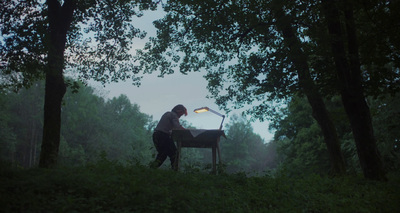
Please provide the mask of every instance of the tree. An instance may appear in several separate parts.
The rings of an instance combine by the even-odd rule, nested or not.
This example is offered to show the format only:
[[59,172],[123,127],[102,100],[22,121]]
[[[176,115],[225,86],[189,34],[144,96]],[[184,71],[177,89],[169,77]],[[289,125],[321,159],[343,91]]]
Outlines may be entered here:
[[105,132],[103,136],[105,137],[100,144],[99,150],[105,150],[109,158],[114,159],[118,159],[123,161],[134,160],[139,162],[150,161],[150,149],[152,146],[150,129],[148,127],[151,122],[151,117],[145,114],[141,113],[137,104],[131,104],[131,103],[126,95],[121,95],[118,97],[110,100],[106,102],[103,111],[102,109],[103,118],[106,123],[102,124]]
[[250,153],[249,148],[249,144],[253,142],[253,138],[250,136],[254,135],[251,127],[248,123],[246,124],[243,120],[238,122],[238,117],[234,116],[231,121],[227,126],[227,139],[221,142],[221,151],[223,154],[223,159],[227,164],[227,168],[228,172],[248,171],[253,160]]
[[[330,167],[327,147],[323,145],[323,134],[320,127],[312,117],[312,108],[308,105],[305,97],[298,96],[294,96],[283,111],[282,114],[277,115],[276,120],[271,125],[275,130],[274,141],[277,143],[279,156],[283,158],[284,169],[285,167],[290,174],[298,174],[311,173],[326,174]],[[335,126],[340,128],[342,123],[346,123],[346,119],[340,116],[342,113],[337,111],[337,108],[331,108],[332,101],[326,101],[329,111],[335,111],[335,114],[338,118],[339,123],[335,120]],[[339,129],[340,135],[342,136],[344,132]],[[344,142],[344,138],[341,136],[340,141]]]
[[0,91],[0,136],[1,134],[0,141],[0,160],[5,161],[14,161],[14,155],[16,147],[16,136],[12,130],[12,126],[10,125],[10,121],[11,121],[13,117],[11,113],[9,112],[10,108],[10,106],[7,101],[8,101],[7,97],[9,97],[5,91]]
[[391,171],[397,171],[400,167],[400,111],[399,107],[400,101],[400,95],[398,94],[394,96],[388,95],[384,97],[377,100],[370,98],[368,99],[371,107],[371,112],[373,116],[374,133],[375,133],[377,141],[377,145],[382,157],[386,170]]
[[63,160],[70,163],[78,160],[71,159],[76,155],[77,159],[80,159],[83,153],[84,159],[77,163],[94,162],[102,152],[106,154],[106,158],[124,163],[133,160],[143,164],[150,160],[150,148],[152,145],[148,127],[151,123],[151,117],[141,112],[137,104],[132,104],[126,95],[121,95],[108,100],[98,96],[93,88],[80,85],[80,89],[78,93],[68,92],[64,100],[62,120],[62,128],[61,135],[64,141],[65,155]]
[[230,121],[226,126],[226,131],[227,139],[222,139],[220,144],[223,163],[227,166],[226,170],[231,173],[238,172],[243,172],[254,173],[263,172],[274,167],[275,156],[269,156],[268,154],[273,154],[275,150],[267,149],[272,147],[268,147],[260,136],[254,133],[249,121],[245,121],[245,117],[240,117],[234,114]]
[[37,82],[32,84],[29,90],[27,89],[22,89],[17,92],[19,93],[9,92],[6,97],[8,108],[6,115],[10,115],[12,119],[9,120],[8,124],[11,129],[11,131],[15,136],[16,142],[13,154],[13,158],[9,159],[12,162],[24,167],[31,167],[37,164],[38,156],[40,152],[40,142],[42,138],[43,110],[43,96],[44,82]]
[[29,86],[30,82],[42,78],[46,78],[45,89],[43,136],[41,154],[39,166],[48,168],[56,166],[60,140],[61,118],[61,103],[67,87],[63,77],[65,68],[75,69],[81,72],[81,78],[92,78],[104,82],[133,77],[134,83],[138,84],[140,79],[134,76],[138,71],[131,61],[131,56],[129,52],[134,37],[141,37],[145,35],[132,26],[132,17],[142,15],[138,10],[155,9],[156,3],[149,0],[126,1],[122,0],[116,1],[100,0],[80,1],[74,0],[20,1],[6,0],[0,3],[1,9],[0,13],[2,38],[0,49],[1,60],[0,70],[5,77],[1,85],[20,87],[24,85]]
[[[370,110],[366,102],[362,82],[362,74],[359,56],[359,50],[357,38],[357,30],[355,22],[353,7],[352,3],[339,1],[330,1],[322,0],[323,11],[328,25],[329,34],[331,35],[332,53],[335,63],[338,77],[340,80],[340,91],[344,107],[349,118],[357,149],[361,167],[366,178],[377,180],[385,180],[386,178],[379,152],[376,145],[376,140],[374,135]],[[341,30],[344,24],[345,31]]]
[[287,47],[288,57],[292,62],[297,72],[299,85],[302,89],[302,92],[306,95],[313,112],[312,114],[314,119],[315,119],[322,130],[324,138],[330,158],[331,166],[331,173],[334,175],[343,175],[346,171],[344,159],[340,147],[339,138],[334,125],[327,110],[321,94],[314,82],[310,73],[310,68],[308,64],[310,60],[309,57],[305,51],[303,51],[303,46],[301,40],[301,35],[297,35],[297,32],[302,30],[295,28],[293,18],[284,12],[284,6],[281,1],[273,1],[272,5],[273,5],[272,13],[276,20],[276,27],[281,33],[284,40],[283,44]]
[[103,143],[103,140],[108,140],[104,136],[106,133],[105,124],[110,122],[104,116],[104,112],[105,102],[104,98],[95,95],[95,90],[91,87],[85,86],[79,83],[79,92],[69,91],[68,90],[63,100],[62,111],[61,136],[62,138],[60,146],[60,153],[59,160],[64,164],[78,165],[94,161],[98,156],[98,151],[95,147],[99,144]]

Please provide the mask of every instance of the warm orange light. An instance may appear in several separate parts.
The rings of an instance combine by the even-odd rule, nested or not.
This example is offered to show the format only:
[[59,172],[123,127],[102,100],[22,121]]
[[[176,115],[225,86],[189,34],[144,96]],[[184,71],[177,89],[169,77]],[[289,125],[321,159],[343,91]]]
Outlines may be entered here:
[[223,118],[219,129],[221,130],[222,128],[225,117],[225,115],[223,115],[207,107],[200,107],[202,108],[195,109],[194,112],[196,113],[200,113],[209,111],[213,113],[222,117]]
[[209,111],[209,108],[207,107],[200,107],[202,108],[195,109],[194,112],[196,113],[200,113]]

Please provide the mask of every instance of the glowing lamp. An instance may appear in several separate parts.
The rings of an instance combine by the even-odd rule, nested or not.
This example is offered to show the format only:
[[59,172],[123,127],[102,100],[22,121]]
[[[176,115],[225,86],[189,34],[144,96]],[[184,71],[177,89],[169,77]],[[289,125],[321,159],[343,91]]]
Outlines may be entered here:
[[202,108],[198,108],[193,111],[196,113],[200,113],[209,111],[217,115],[222,117],[222,120],[219,130],[223,129],[222,128],[225,117],[225,115],[223,115],[207,107],[200,107]]

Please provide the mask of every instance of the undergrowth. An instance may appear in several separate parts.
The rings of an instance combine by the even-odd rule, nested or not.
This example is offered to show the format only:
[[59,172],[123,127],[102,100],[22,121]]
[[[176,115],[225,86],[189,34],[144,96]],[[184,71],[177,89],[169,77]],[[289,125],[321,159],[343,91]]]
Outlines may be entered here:
[[150,212],[400,212],[400,179],[398,174],[389,174],[389,182],[382,182],[368,181],[361,177],[349,177],[331,178],[314,175],[309,175],[301,177],[288,177],[282,174],[277,176],[249,177],[242,173],[230,175],[225,174],[213,175],[197,172],[184,173],[161,169],[150,169],[141,165],[127,166],[107,161],[102,161],[95,164],[82,167],[46,169],[20,169],[2,165],[0,171],[0,212]]

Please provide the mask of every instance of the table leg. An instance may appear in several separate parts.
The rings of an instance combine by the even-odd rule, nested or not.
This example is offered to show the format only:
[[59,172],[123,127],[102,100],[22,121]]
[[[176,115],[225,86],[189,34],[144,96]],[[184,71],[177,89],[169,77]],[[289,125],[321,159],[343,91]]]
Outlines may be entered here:
[[212,149],[212,163],[213,165],[212,164],[213,169],[213,173],[216,174],[216,146],[213,146]]
[[181,141],[178,141],[177,144],[177,150],[175,162],[176,170],[179,171],[180,161],[181,154],[181,150],[182,144],[181,146]]
[[216,146],[218,157],[219,163],[218,161],[219,166],[222,166],[221,153],[220,154],[219,142],[217,142]]

